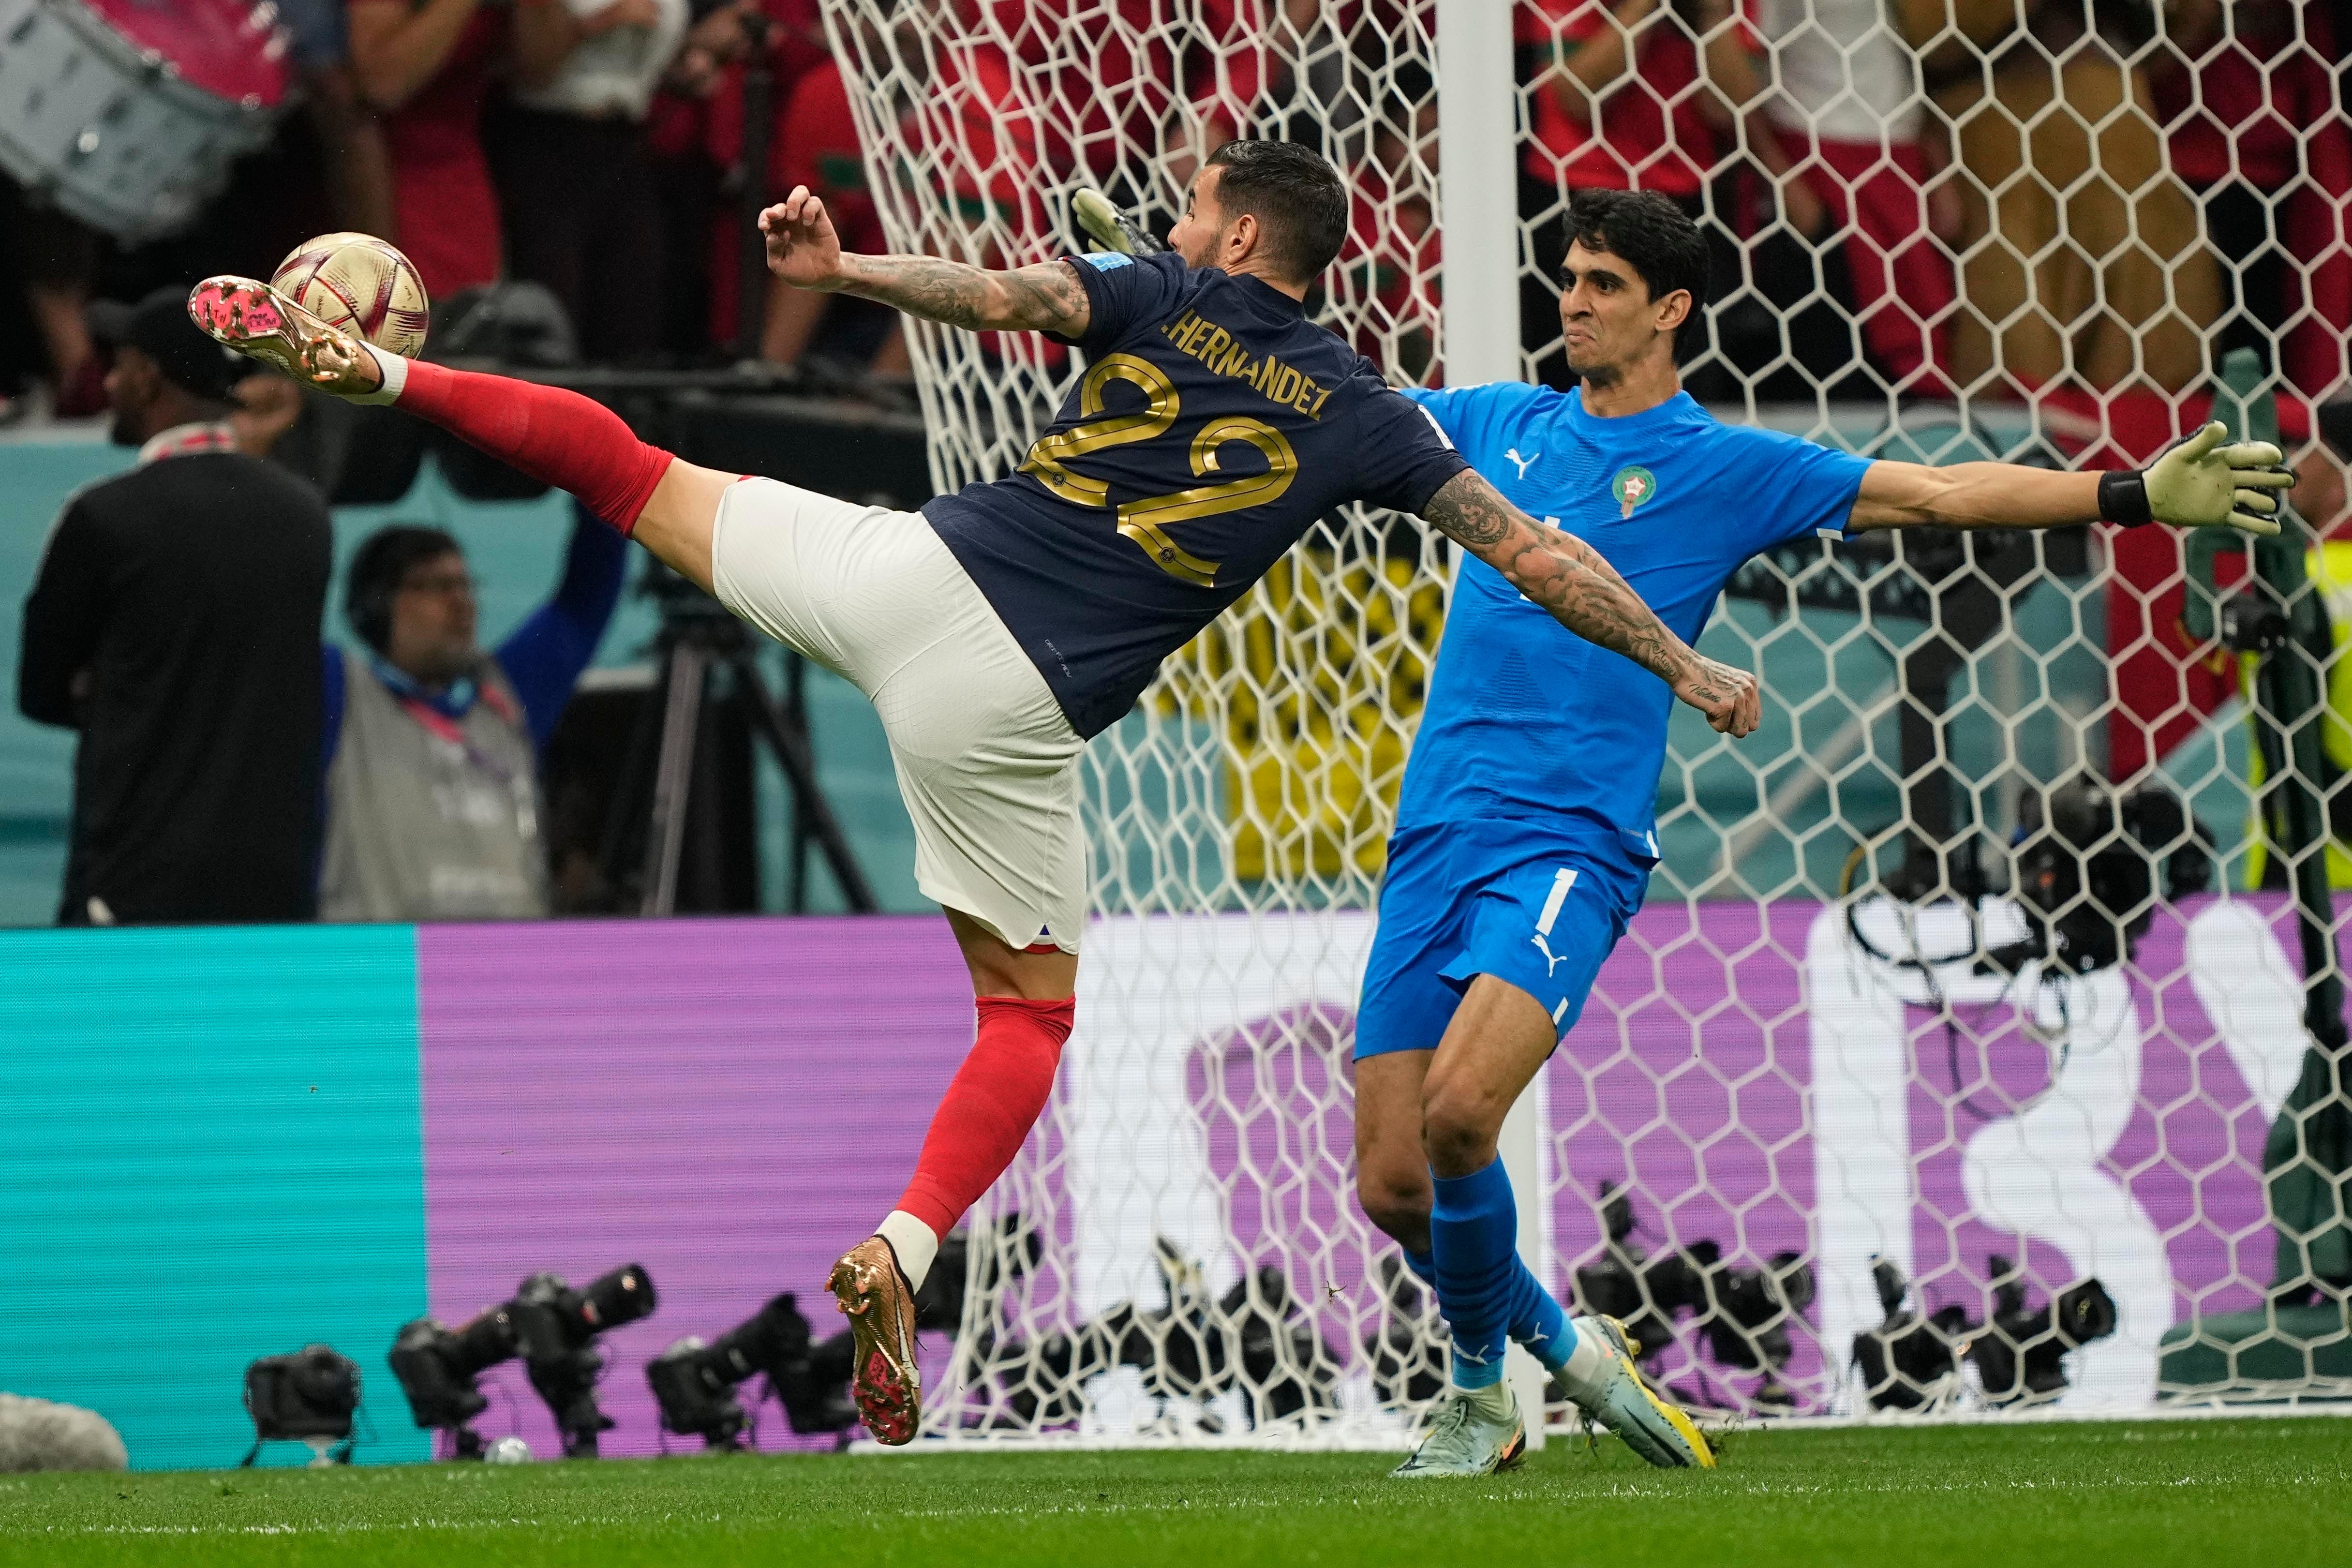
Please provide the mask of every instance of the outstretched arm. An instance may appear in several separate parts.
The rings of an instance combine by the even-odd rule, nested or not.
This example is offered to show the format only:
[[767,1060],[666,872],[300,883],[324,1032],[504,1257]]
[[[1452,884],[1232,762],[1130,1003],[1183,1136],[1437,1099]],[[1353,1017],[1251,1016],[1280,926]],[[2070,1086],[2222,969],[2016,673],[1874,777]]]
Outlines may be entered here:
[[1517,589],[1578,635],[1632,659],[1665,680],[1677,698],[1706,713],[1713,729],[1739,737],[1752,732],[1760,718],[1760,696],[1755,676],[1698,655],[1655,616],[1601,555],[1580,539],[1537,521],[1517,510],[1477,472],[1465,470],[1442,487],[1423,510],[1424,519],[1499,572]]
[[1997,462],[1972,462],[1940,468],[1884,460],[1873,463],[1864,473],[1848,524],[1853,531],[1915,526],[1965,528],[2041,528],[2104,521],[2127,524],[2154,521],[2182,527],[2233,527],[2252,534],[2276,534],[2279,495],[2294,482],[2276,446],[2254,442],[2223,445],[2226,428],[2217,421],[2162,454],[2145,469],[2074,474]]
[[519,626],[496,649],[496,660],[523,707],[535,745],[544,749],[583,670],[591,662],[619,601],[625,574],[627,541],[575,499],[574,524],[562,574],[553,596]]
[[1056,261],[1006,270],[991,270],[938,258],[900,255],[867,256],[844,252],[824,203],[803,186],[760,216],[771,271],[792,286],[827,292],[845,291],[930,321],[971,331],[1040,330],[1075,338],[1084,335],[1092,310],[1086,289],[1066,263]]

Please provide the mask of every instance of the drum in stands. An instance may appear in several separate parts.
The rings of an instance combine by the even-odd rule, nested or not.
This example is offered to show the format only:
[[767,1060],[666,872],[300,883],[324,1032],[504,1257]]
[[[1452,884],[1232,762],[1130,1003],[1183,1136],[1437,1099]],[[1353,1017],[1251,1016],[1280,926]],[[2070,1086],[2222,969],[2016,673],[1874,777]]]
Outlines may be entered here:
[[234,159],[266,143],[289,92],[288,38],[272,5],[238,0],[0,0],[0,168],[78,218],[130,243],[184,227],[224,182]]

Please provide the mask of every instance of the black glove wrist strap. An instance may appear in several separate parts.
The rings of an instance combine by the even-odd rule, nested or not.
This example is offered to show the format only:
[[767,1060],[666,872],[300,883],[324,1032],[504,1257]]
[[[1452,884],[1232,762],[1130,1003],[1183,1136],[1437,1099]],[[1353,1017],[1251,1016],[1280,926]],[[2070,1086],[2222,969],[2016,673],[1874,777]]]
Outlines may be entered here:
[[2144,469],[2108,470],[2101,475],[2098,489],[2098,506],[2101,520],[2128,527],[2147,524],[2154,521],[2147,492]]

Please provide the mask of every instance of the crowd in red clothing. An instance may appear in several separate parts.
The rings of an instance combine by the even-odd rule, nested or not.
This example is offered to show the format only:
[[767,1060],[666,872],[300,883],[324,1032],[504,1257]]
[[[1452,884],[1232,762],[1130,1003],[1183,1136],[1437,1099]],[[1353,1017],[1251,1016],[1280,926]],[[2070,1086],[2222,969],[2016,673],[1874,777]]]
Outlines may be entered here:
[[[2344,61],[2331,8],[2282,0],[2178,0],[2156,48],[2127,30],[2141,8],[2082,0],[1517,0],[1521,214],[1534,251],[1522,311],[1538,374],[1559,377],[1544,279],[1561,257],[1559,216],[1575,189],[1642,187],[1666,193],[1703,219],[1716,248],[1712,349],[1691,370],[1702,396],[1996,395],[2088,410],[2126,447],[2173,424],[2171,402],[2202,375],[2214,343],[2274,342],[2292,384],[2315,395],[2342,381],[2352,312],[2352,132],[2338,105]],[[1234,133],[1315,135],[1348,163],[1357,203],[1349,249],[1327,285],[1362,347],[1408,375],[1433,373],[1439,305],[1435,113],[1426,5],[1416,0],[937,0],[924,7],[877,5],[829,42],[818,0],[308,0],[341,15],[346,75],[388,179],[336,178],[350,145],[277,158],[152,270],[264,269],[285,245],[330,226],[383,233],[409,252],[436,300],[506,279],[541,284],[562,302],[592,360],[689,359],[738,341],[736,184],[743,179],[745,79],[756,60],[773,82],[766,193],[806,183],[826,197],[849,245],[881,247],[885,203],[922,246],[994,262],[1036,259],[1061,239],[1045,197],[1080,172],[1165,222],[1199,154]],[[888,376],[908,364],[904,336],[888,318],[775,289],[756,303],[759,351],[783,364],[828,348]],[[871,190],[852,83],[880,80],[868,116],[889,118],[887,192]]]

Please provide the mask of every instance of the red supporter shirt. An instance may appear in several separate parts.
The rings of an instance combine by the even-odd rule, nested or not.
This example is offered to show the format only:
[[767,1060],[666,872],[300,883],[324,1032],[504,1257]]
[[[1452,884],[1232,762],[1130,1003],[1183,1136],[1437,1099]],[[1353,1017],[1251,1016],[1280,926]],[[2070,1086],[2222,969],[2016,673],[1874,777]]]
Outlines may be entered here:
[[979,222],[994,211],[1000,216],[1037,206],[1030,197],[1056,147],[1067,157],[1067,139],[1049,133],[1050,110],[1019,78],[1012,57],[993,39],[966,38],[940,47],[931,61],[934,73],[927,92],[912,108],[898,132],[908,147],[942,150],[923,160],[940,198],[955,205],[968,221]]
[[[770,25],[768,48],[773,109],[765,193],[772,201],[782,198],[799,179],[793,172],[790,114],[802,85],[820,68],[830,68],[832,60],[824,32],[819,0],[762,0]],[[740,162],[744,131],[744,64],[728,65],[710,97],[703,101],[671,99],[667,108],[657,100],[655,121],[649,132],[665,151],[682,152],[698,138],[703,155],[719,168],[730,169]],[[736,218],[730,203],[713,214],[709,232],[710,328],[715,342],[730,342],[736,332],[736,295],[739,285]],[[839,223],[841,216],[834,193],[822,191]],[[844,241],[850,244],[850,231],[844,226]]]
[[[1671,4],[1662,4],[1633,27],[1630,67],[1599,97],[1598,132],[1569,115],[1552,85],[1542,86],[1533,95],[1534,137],[1522,166],[1538,182],[1571,189],[1649,189],[1677,197],[1696,196],[1717,157],[1717,136],[1702,114],[1698,47]],[[1515,26],[1518,44],[1551,54],[1559,46],[1580,44],[1616,26],[1604,0],[1521,0]],[[1752,53],[1761,49],[1743,18],[1742,39]]]
[[978,34],[1002,57],[1014,93],[1042,114],[1036,123],[1037,155],[1057,168],[1080,164],[1104,177],[1139,153],[1156,153],[1181,106],[1210,144],[1231,138],[1263,93],[1267,69],[1263,47],[1268,0],[1199,0],[1195,24],[1171,26],[1163,0],[980,0],[984,8]]
[[504,9],[478,10],[442,68],[399,109],[382,118],[382,127],[392,166],[399,246],[416,267],[429,295],[437,300],[464,289],[496,282],[502,270],[501,219],[480,137],[480,117],[509,37],[508,14]]
[[[762,7],[769,18],[769,62],[779,137],[784,110],[802,78],[830,60],[817,0],[766,0]],[[731,167],[739,159],[742,138],[744,66],[740,61],[727,67],[707,105],[702,121],[705,153],[719,167]],[[771,186],[782,166],[777,143],[772,140]],[[775,191],[779,196],[790,189],[788,185]]]
[[[2192,74],[2178,70],[2158,73],[2153,91],[2158,121],[2174,126],[2168,142],[2173,172],[2193,185],[2209,185],[2231,178],[2233,142],[2242,176],[2260,188],[2275,189],[2291,183],[2298,170],[2298,139],[2305,128],[2316,128],[2315,142],[2342,139],[2345,127],[2336,119],[2329,70],[2319,55],[2285,37],[2241,36],[2219,41]],[[2308,17],[2314,47],[2327,47],[2329,29],[2324,8],[2314,7]]]
[[886,248],[877,207],[868,188],[858,134],[845,79],[837,63],[829,60],[801,77],[784,109],[776,140],[780,176],[771,183],[784,190],[805,184],[825,202],[845,249],[869,254]]
[[1391,195],[1389,174],[1375,163],[1360,167],[1351,180],[1350,234],[1326,283],[1336,302],[1364,311],[1352,341],[1357,350],[1387,370],[1402,372],[1405,367],[1391,363],[1391,343],[1421,332],[1434,345],[1440,325],[1442,245],[1428,201],[1418,193]]
[[2323,394],[2346,374],[2345,337],[2352,328],[2352,235],[2347,234],[2347,209],[2352,207],[2352,130],[2336,111],[2330,68],[2336,36],[2326,6],[2302,9],[2306,43],[2298,44],[2290,33],[2244,31],[2209,48],[2194,72],[2159,72],[2153,85],[2158,118],[2172,126],[2168,149],[2173,171],[2192,186],[2208,187],[2240,179],[2263,194],[2286,193],[2276,217],[2284,253],[2293,263],[2286,308],[2303,316],[2287,331],[2282,362],[2290,381],[2308,394]]

